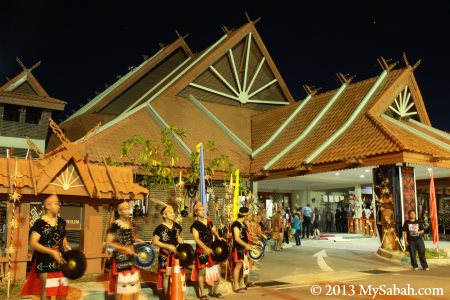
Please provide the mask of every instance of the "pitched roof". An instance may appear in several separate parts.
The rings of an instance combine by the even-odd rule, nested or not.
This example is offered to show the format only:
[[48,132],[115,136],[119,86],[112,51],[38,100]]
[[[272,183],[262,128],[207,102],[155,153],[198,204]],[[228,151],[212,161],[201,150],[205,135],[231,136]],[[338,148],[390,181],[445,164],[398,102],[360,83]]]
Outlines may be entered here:
[[12,158],[0,158],[0,193],[12,193],[14,183],[21,194],[30,194],[34,195],[55,193],[62,195],[87,196],[91,198],[124,199],[142,199],[148,192],[148,190],[134,183],[132,169],[129,167],[116,167],[94,164],[86,162],[84,158],[80,156],[77,148],[80,145],[73,145],[68,149],[63,149],[57,153],[52,154],[37,160],[28,159]]
[[[431,164],[436,161],[445,160],[450,163],[450,135],[435,129],[418,121],[402,119],[398,121],[384,114],[386,107],[394,101],[399,89],[403,90],[405,84],[409,82],[413,70],[407,68],[390,71],[384,80],[355,119],[348,127],[343,125],[349,121],[349,117],[355,110],[361,100],[369,91],[377,78],[373,78],[349,85],[333,105],[333,109],[326,112],[320,120],[304,139],[268,168],[269,174],[291,169],[295,173],[318,172],[313,169],[322,170],[320,165],[328,164],[332,170],[331,164],[335,164],[335,169],[354,164],[364,164],[364,160],[370,160],[377,156],[396,153],[413,153],[427,155],[421,161],[427,161]],[[317,114],[337,90],[315,96],[285,129],[282,133],[270,146],[255,157],[252,163],[252,173],[260,173],[264,166],[280,152],[291,144],[317,116]],[[259,131],[266,129],[264,120],[271,120],[278,115],[283,115],[282,119],[286,118],[288,111],[293,111],[294,107],[287,107],[255,115],[253,129]],[[327,140],[341,129],[346,129],[316,156],[311,155]],[[277,126],[271,121],[268,132],[273,132]],[[403,158],[404,162],[417,163],[419,158],[414,160]],[[418,107],[423,106],[420,99],[415,98],[415,102]],[[305,163],[306,157],[314,157],[309,163]],[[251,137],[257,138],[262,135],[258,132]],[[427,119],[426,110],[420,117]],[[374,106],[385,107],[374,110]],[[252,144],[261,144],[261,141],[256,141]],[[384,106],[380,106],[380,102],[385,102]],[[265,138],[271,135],[265,132]]]
[[[61,125],[70,137],[81,137],[99,120],[106,122],[93,137],[89,139],[83,151],[95,161],[101,161],[107,156],[118,162],[121,143],[137,133],[154,141],[159,141],[161,128],[173,125],[186,130],[186,137],[183,141],[177,140],[176,145],[180,159],[176,167],[189,168],[189,154],[199,142],[214,140],[220,153],[228,156],[243,174],[277,176],[281,174],[296,175],[342,168],[357,164],[375,164],[405,162],[425,162],[450,168],[449,140],[448,135],[431,128],[427,113],[411,67],[389,71],[385,70],[378,76],[354,83],[345,83],[338,89],[315,95],[310,95],[301,102],[293,103],[292,98],[253,24],[249,23],[223,37],[203,51],[183,61],[168,75],[139,98],[129,94],[126,102],[132,106],[120,114],[107,114],[98,110],[108,105],[124,91],[138,82],[147,73],[131,71],[125,80],[117,83]],[[277,82],[277,92],[269,91],[267,95],[260,93],[266,103],[246,103],[251,97],[242,96],[239,85],[247,79],[256,82],[254,74],[264,69],[267,76],[253,87],[259,93],[261,88]],[[248,55],[254,59],[252,69],[243,68],[244,75],[237,74],[234,59],[240,60],[244,66],[248,61],[246,53],[257,47],[257,52]],[[284,98],[277,103],[269,100],[272,94],[276,98],[280,91]],[[130,154],[127,163],[137,159],[139,150]],[[155,66],[161,54],[157,54],[152,66],[147,65],[147,72]],[[406,121],[411,109],[415,110],[411,121]],[[285,106],[274,107],[284,101]],[[398,109],[392,109],[394,102]],[[425,142],[426,146],[418,147]]]
[[64,110],[66,102],[49,96],[41,85],[30,71],[26,69],[0,87],[0,102],[4,103],[36,107],[58,110]]

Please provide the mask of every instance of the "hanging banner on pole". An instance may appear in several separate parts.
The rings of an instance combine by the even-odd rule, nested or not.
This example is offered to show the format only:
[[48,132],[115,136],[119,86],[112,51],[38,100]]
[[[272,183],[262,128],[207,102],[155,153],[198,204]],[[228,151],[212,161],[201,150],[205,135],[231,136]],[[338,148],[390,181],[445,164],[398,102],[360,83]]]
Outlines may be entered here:
[[434,249],[437,250],[439,249],[439,241],[438,220],[437,209],[436,200],[435,189],[433,172],[431,169],[430,174],[430,215],[431,223],[432,237]]
[[204,217],[208,216],[207,215],[207,204],[206,199],[207,201],[206,192],[205,180],[204,163],[203,146],[202,142],[197,145],[197,152],[199,152],[200,168],[200,200],[204,208]]
[[234,197],[233,201],[234,205],[233,204],[234,211],[233,209],[234,215],[233,213],[234,218],[232,219],[236,220],[238,215],[239,207],[239,170],[238,168],[235,172],[235,184]]

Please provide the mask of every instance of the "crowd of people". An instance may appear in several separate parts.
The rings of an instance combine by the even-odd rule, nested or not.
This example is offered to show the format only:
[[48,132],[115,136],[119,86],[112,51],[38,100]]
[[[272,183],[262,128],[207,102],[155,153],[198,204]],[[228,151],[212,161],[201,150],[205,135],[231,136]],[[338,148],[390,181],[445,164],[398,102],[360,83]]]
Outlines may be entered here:
[[[231,264],[232,290],[237,293],[243,293],[249,288],[255,286],[250,280],[252,262],[249,258],[249,253],[255,245],[257,236],[270,233],[274,241],[274,251],[281,251],[283,243],[289,244],[290,238],[294,237],[296,246],[300,246],[302,239],[320,239],[321,214],[318,208],[311,208],[309,202],[305,207],[292,211],[288,208],[278,209],[267,224],[260,215],[251,214],[248,207],[240,207],[237,217],[227,230],[218,230],[205,213],[205,209],[201,203],[196,203],[194,207],[195,219],[190,229],[196,244],[195,255],[192,263],[191,280],[198,283],[199,298],[205,300],[209,297],[224,298],[218,290],[221,276],[220,263],[216,261],[212,247],[213,241],[221,241],[232,246],[229,260]],[[30,231],[30,246],[35,250],[32,261],[31,271],[20,295],[29,295],[40,294],[42,300],[56,296],[60,299],[65,299],[68,293],[68,280],[61,271],[61,265],[65,264],[63,253],[71,249],[66,236],[65,221],[58,216],[61,205],[56,195],[50,195],[42,202],[46,213],[36,221]],[[134,247],[135,243],[146,243],[137,236],[135,227],[131,220],[131,208],[127,200],[118,204],[116,219],[110,226],[106,239],[106,245],[113,250],[111,261],[109,281],[109,293],[117,299],[127,298],[138,299],[140,294],[140,270],[133,263],[132,257],[137,255]],[[164,220],[153,232],[152,244],[158,248],[157,290],[169,299],[169,289],[171,274],[178,256],[178,246],[184,243],[182,236],[182,227],[176,221],[176,214],[172,206],[166,204],[160,212]],[[416,252],[418,252],[422,269],[428,270],[423,239],[424,227],[421,221],[416,220],[413,209],[403,227],[405,245],[410,250],[412,267],[417,270]],[[337,209],[334,215],[336,232],[346,232],[348,211]],[[333,214],[328,209],[324,214],[327,232],[332,231]],[[208,295],[205,290],[205,285],[211,285]],[[180,270],[184,274],[184,267]],[[208,270],[210,275],[207,281]]]

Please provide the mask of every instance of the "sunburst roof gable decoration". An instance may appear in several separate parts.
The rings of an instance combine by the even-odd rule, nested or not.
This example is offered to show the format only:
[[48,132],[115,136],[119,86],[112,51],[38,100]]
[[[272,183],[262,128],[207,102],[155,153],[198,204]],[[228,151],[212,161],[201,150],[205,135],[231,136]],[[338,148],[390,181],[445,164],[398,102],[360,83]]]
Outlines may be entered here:
[[188,87],[180,93],[185,96],[192,94],[198,99],[235,105],[249,104],[260,105],[268,104],[271,105],[285,105],[289,104],[289,100],[284,96],[279,86],[278,79],[272,71],[267,59],[264,55],[252,33],[250,31],[244,38],[231,48],[218,60],[210,65],[207,70],[190,83]]
[[60,187],[65,191],[66,191],[72,188],[80,187],[84,187],[84,185],[78,174],[74,165],[69,165],[56,177],[54,182],[53,182],[49,184]]
[[406,86],[401,93],[395,98],[393,103],[389,106],[387,114],[392,115],[398,118],[408,118],[418,114],[413,98],[411,97],[411,93],[408,86]]

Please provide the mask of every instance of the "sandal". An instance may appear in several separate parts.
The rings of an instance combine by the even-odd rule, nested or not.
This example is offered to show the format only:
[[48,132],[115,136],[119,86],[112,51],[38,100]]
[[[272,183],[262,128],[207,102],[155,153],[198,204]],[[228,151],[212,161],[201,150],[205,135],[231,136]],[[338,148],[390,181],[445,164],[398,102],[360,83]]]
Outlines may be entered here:
[[246,287],[257,287],[257,285],[252,282],[251,282],[247,284]]
[[204,295],[199,297],[201,298],[199,299],[204,300],[208,300],[208,296],[206,295]]
[[233,290],[233,292],[238,293],[244,293],[244,289],[242,288],[238,288],[237,290]]
[[220,293],[210,293],[209,295],[210,297],[219,298],[224,298],[224,296]]

